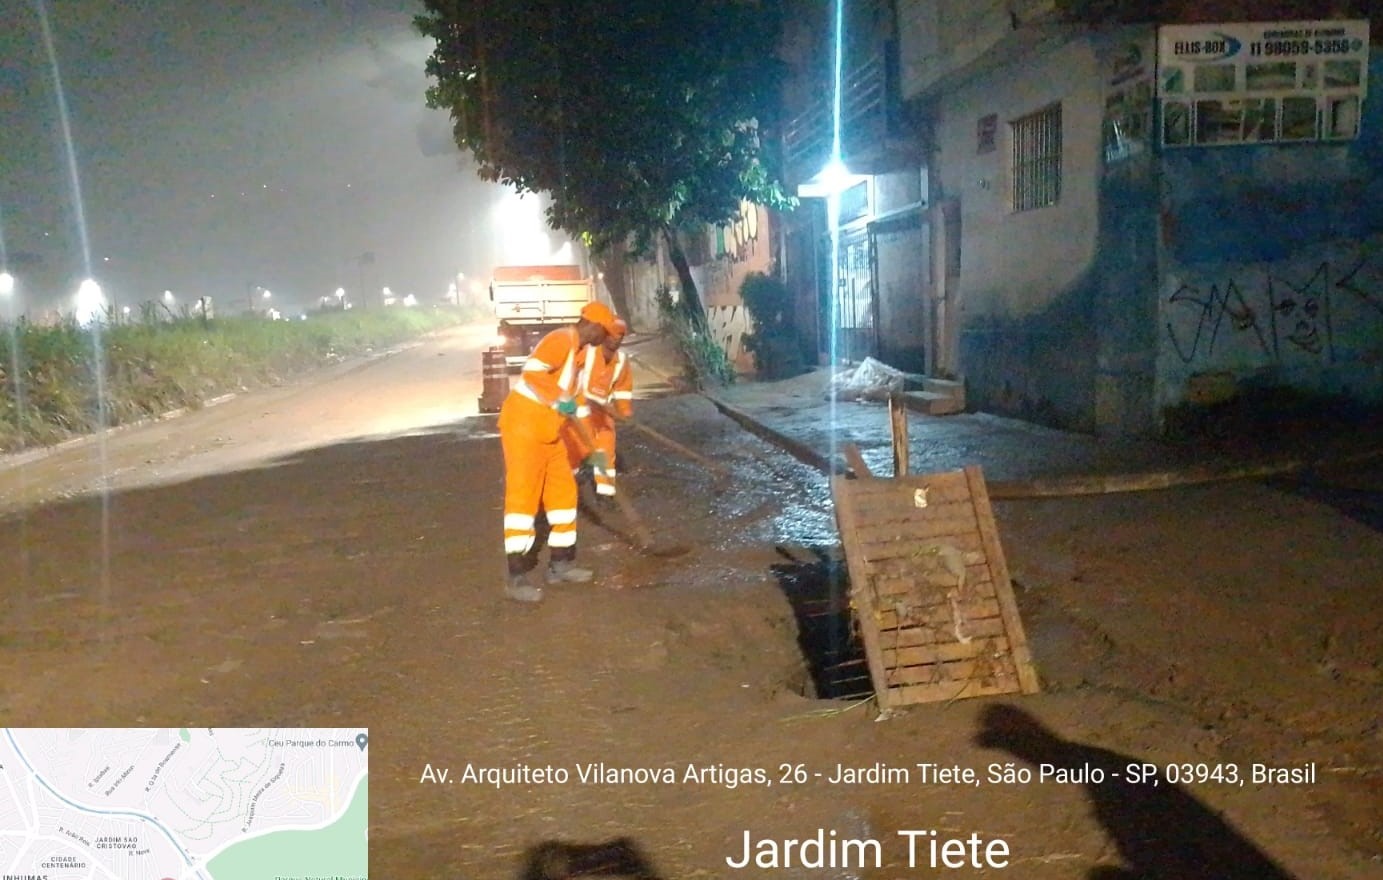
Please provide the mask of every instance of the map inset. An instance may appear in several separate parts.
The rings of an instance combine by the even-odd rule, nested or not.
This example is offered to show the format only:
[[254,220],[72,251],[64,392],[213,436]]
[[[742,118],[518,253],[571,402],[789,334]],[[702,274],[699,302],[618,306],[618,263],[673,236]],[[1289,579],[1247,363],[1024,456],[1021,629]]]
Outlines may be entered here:
[[366,880],[368,859],[367,820],[368,732],[362,728],[322,729],[225,728],[41,729],[6,728],[0,735],[0,880],[266,880]]

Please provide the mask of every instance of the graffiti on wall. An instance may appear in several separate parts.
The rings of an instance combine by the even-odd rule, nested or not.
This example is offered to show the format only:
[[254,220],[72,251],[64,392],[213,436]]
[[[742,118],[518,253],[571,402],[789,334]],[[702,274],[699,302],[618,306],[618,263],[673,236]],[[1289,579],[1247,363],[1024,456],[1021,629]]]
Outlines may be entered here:
[[1270,272],[1253,277],[1230,275],[1207,284],[1182,282],[1167,299],[1167,333],[1171,346],[1183,364],[1208,361],[1230,347],[1241,352],[1243,345],[1267,361],[1279,361],[1290,356],[1314,356],[1328,363],[1335,362],[1340,335],[1380,337],[1383,332],[1383,281],[1379,280],[1367,254],[1344,261],[1324,260],[1306,267],[1294,277],[1284,272]]
[[717,258],[728,259],[732,262],[741,262],[751,259],[755,254],[759,233],[759,207],[747,201],[742,201],[738,215],[726,225],[714,227],[715,247],[714,252]]
[[708,326],[712,336],[723,347],[729,360],[739,369],[748,369],[752,367],[752,360],[744,345],[744,337],[753,329],[747,309],[741,305],[711,307],[707,309]]

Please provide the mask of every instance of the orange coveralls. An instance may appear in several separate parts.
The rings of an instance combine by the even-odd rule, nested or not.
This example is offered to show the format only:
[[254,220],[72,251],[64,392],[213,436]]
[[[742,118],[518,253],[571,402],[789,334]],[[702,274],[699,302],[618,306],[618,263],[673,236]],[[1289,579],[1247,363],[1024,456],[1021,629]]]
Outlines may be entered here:
[[595,470],[596,491],[599,495],[612,496],[616,494],[616,440],[615,421],[610,412],[625,418],[632,416],[633,381],[627,355],[621,350],[608,360],[603,346],[591,346],[583,353],[583,364],[578,383],[578,417],[582,419],[595,446],[595,450],[588,449],[577,432],[568,428],[566,434],[570,465],[574,471],[592,451],[604,452],[608,467],[605,471]]
[[574,326],[550,331],[536,346],[502,405],[498,421],[505,464],[504,537],[505,552],[511,557],[530,553],[536,542],[535,519],[541,503],[551,530],[546,541],[557,558],[573,558],[575,550],[578,489],[568,461],[563,429],[568,419],[555,409],[560,398],[575,396],[580,358],[584,351]]

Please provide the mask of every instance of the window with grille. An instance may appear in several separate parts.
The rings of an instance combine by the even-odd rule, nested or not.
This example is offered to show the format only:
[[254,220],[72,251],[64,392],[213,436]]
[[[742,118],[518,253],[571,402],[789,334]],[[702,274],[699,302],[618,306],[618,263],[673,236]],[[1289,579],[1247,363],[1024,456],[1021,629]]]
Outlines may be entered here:
[[1012,185],[1012,205],[1015,212],[1035,209],[1056,204],[1060,196],[1062,169],[1062,124],[1060,104],[1056,104],[1010,122],[1013,162]]

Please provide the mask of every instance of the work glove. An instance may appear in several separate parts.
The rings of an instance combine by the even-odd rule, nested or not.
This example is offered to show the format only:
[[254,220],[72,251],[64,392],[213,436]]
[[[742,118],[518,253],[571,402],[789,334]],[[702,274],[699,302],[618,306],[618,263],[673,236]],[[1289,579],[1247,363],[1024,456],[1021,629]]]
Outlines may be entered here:
[[556,410],[562,415],[568,417],[574,417],[577,410],[577,405],[575,400],[570,397],[563,397],[556,402]]
[[603,451],[598,450],[592,453],[587,459],[593,468],[597,471],[602,473],[609,470],[608,455]]

